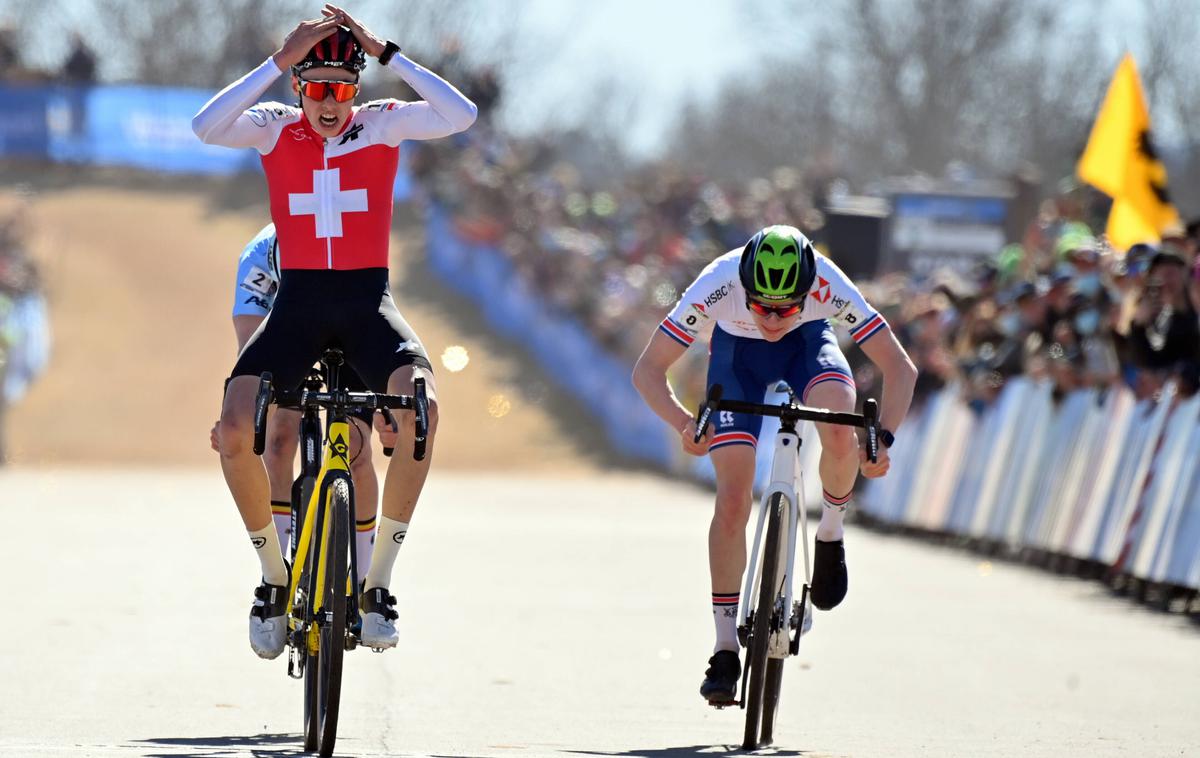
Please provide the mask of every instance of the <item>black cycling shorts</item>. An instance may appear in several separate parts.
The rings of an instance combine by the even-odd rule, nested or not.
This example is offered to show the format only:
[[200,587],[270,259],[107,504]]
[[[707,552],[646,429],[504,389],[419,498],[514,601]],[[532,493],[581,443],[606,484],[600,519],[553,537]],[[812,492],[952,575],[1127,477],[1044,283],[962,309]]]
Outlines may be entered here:
[[415,365],[432,371],[431,364],[416,334],[400,314],[390,294],[387,268],[349,270],[317,270],[285,269],[281,276],[280,288],[270,312],[242,350],[230,375],[234,377],[271,372],[277,387],[298,387],[326,348],[341,349],[348,364],[371,391],[386,392],[388,378],[396,368]]

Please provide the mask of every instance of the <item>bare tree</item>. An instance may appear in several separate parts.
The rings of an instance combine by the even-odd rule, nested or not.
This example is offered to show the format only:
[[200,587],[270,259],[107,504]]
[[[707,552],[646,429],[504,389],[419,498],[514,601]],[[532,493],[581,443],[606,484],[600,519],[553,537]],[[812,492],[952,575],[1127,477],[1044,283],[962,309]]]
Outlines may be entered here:
[[1164,156],[1170,171],[1170,187],[1175,205],[1186,218],[1200,215],[1200,141],[1196,134],[1200,119],[1200,68],[1191,47],[1200,30],[1196,4],[1190,0],[1147,0],[1144,9],[1144,35],[1143,52],[1138,62],[1154,121],[1155,133],[1160,145],[1179,144],[1183,152],[1168,151]]

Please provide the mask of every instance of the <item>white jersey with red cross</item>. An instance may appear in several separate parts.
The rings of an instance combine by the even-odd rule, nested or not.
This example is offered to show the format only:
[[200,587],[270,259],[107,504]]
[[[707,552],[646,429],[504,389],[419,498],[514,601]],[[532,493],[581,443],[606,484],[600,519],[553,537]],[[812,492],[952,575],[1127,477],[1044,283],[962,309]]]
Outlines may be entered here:
[[271,213],[279,239],[281,269],[353,269],[387,267],[393,189],[399,158],[399,144],[404,140],[438,138],[464,130],[475,120],[476,106],[448,83],[397,53],[387,65],[426,99],[415,103],[384,99],[356,107],[338,135],[324,139],[312,128],[300,107],[256,101],[282,73],[271,58],[211,99],[193,120],[193,129],[204,142],[232,147],[252,147],[260,153],[268,185]]

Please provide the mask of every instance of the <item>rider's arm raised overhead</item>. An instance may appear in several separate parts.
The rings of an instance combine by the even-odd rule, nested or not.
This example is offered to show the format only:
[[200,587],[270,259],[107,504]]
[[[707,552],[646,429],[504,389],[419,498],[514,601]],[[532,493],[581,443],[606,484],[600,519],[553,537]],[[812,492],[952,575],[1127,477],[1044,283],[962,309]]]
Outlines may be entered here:
[[463,131],[473,124],[477,115],[477,106],[447,81],[399,53],[395,53],[386,67],[400,76],[424,100],[411,102],[396,101],[388,103],[394,106],[379,114],[387,144],[396,145],[406,139],[433,139]]
[[265,128],[276,117],[292,112],[293,108],[276,104],[264,104],[252,109],[263,94],[282,73],[273,58],[268,58],[259,66],[222,90],[203,106],[192,120],[193,131],[204,143],[236,148],[255,148],[261,153],[270,152],[278,136],[278,129]]

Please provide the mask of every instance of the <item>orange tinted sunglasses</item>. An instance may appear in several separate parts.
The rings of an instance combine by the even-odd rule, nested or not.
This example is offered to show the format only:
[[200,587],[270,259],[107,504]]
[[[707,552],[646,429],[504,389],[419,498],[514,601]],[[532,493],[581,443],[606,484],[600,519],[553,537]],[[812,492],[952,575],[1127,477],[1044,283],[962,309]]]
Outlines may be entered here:
[[772,306],[747,298],[747,306],[750,310],[759,315],[765,317],[769,316],[773,314],[780,318],[787,318],[803,311],[804,301],[781,306]]
[[358,93],[359,85],[354,82],[318,80],[300,80],[300,90],[303,96],[318,102],[323,102],[328,95],[332,94],[336,102],[346,102],[353,99]]

